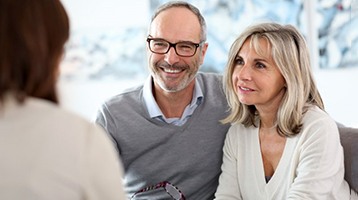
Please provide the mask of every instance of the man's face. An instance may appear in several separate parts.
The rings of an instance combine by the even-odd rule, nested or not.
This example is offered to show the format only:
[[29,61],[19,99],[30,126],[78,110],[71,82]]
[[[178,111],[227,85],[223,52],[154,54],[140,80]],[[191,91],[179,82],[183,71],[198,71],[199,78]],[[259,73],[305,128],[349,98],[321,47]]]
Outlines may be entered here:
[[[185,89],[193,80],[203,61],[207,48],[207,44],[205,43],[198,47],[195,54],[190,57],[185,57],[177,55],[175,50],[172,46],[166,54],[160,54],[152,53],[147,44],[149,67],[156,86],[159,85],[162,90],[169,92],[176,92]],[[149,36],[151,38],[162,39],[171,43],[184,42],[200,43],[201,41],[200,35],[201,29],[198,19],[192,12],[184,8],[171,8],[160,13],[151,24]]]

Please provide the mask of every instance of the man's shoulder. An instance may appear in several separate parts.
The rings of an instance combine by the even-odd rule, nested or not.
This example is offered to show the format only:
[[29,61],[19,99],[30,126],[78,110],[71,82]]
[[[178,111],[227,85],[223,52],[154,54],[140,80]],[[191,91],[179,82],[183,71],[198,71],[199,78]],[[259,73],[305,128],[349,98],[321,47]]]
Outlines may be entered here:
[[105,102],[107,105],[120,104],[126,102],[133,102],[139,99],[143,90],[143,85],[139,85],[141,86],[136,86],[125,89],[119,93],[107,99]]
[[210,90],[216,88],[222,90],[222,81],[223,77],[221,74],[217,73],[199,72],[197,75],[197,79],[199,83],[203,88],[205,91],[205,88]]
[[198,72],[197,75],[198,79],[209,80],[214,80],[221,81],[222,79],[222,74],[211,72]]

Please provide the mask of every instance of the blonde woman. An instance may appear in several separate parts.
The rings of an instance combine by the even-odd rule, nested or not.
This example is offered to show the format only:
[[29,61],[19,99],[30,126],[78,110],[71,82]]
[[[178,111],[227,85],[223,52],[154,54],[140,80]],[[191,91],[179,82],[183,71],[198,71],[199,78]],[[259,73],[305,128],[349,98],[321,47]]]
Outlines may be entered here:
[[216,194],[216,199],[228,200],[233,199],[243,199],[247,200],[270,199],[275,200],[286,199],[317,199],[350,200],[350,189],[348,184],[344,179],[343,152],[336,123],[324,110],[324,106],[318,90],[314,81],[309,61],[309,53],[303,36],[291,25],[282,25],[275,23],[262,23],[248,27],[236,40],[231,48],[225,73],[224,84],[226,94],[231,110],[230,115],[222,121],[233,124],[228,132],[223,150],[224,155],[219,184]]

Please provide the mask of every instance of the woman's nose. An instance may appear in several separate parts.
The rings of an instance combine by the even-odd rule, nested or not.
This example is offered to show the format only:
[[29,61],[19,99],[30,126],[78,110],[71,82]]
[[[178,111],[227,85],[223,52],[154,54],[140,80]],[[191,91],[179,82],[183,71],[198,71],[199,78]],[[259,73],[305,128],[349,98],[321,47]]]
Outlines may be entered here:
[[234,72],[234,73],[237,78],[237,79],[242,80],[251,80],[251,77],[252,71],[250,67],[246,65],[241,65],[243,66],[237,66]]

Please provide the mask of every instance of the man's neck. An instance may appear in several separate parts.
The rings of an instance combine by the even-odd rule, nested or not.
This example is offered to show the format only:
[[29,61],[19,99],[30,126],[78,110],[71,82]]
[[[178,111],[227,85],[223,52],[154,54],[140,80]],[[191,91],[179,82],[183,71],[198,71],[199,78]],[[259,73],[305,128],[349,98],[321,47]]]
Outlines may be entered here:
[[192,81],[187,87],[180,91],[176,92],[169,92],[165,91],[159,87],[154,84],[153,91],[153,95],[159,107],[166,118],[180,118],[182,115],[187,105],[189,105],[192,99],[195,85],[195,81]]

